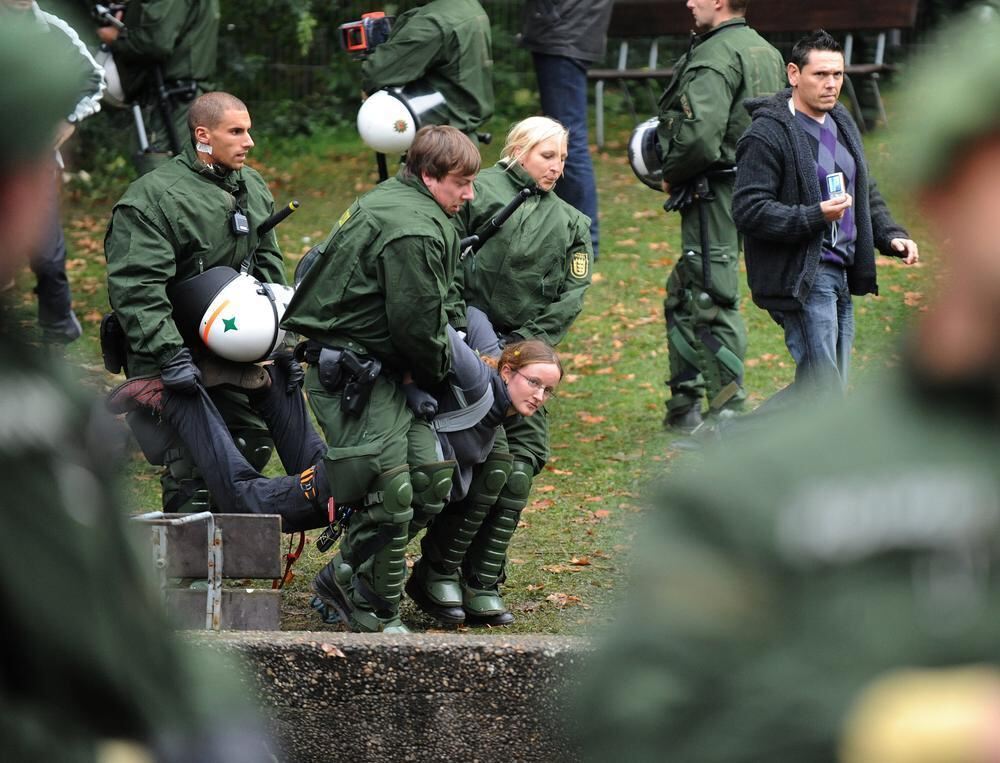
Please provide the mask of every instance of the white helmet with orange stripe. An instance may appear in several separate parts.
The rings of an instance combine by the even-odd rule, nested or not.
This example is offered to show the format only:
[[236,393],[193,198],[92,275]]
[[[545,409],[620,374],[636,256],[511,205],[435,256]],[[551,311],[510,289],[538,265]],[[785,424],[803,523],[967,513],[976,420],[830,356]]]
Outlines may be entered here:
[[285,332],[280,326],[280,321],[294,292],[291,287],[278,284],[263,283],[249,275],[225,266],[218,266],[171,288],[168,295],[173,305],[175,322],[188,345],[200,343],[220,357],[237,362],[256,362],[266,359],[283,341]]

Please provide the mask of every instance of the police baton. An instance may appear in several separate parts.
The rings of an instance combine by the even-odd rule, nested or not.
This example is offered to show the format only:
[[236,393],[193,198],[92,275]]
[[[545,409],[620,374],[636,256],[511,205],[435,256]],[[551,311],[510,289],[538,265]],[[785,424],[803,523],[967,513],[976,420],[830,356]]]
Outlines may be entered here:
[[274,228],[299,208],[300,204],[297,200],[293,200],[285,206],[275,212],[259,225],[257,230],[258,238],[262,238]]
[[[258,247],[264,236],[299,208],[300,204],[297,200],[291,200],[287,205],[276,211],[265,219],[257,228],[258,242]],[[256,249],[244,259],[239,270],[243,273],[248,273],[251,269],[256,252]]]
[[460,240],[459,248],[461,253],[460,260],[464,260],[468,256],[475,253],[493,236],[499,231],[502,226],[510,217],[528,198],[539,193],[538,187],[533,184],[520,190],[516,196],[493,217],[476,233]]

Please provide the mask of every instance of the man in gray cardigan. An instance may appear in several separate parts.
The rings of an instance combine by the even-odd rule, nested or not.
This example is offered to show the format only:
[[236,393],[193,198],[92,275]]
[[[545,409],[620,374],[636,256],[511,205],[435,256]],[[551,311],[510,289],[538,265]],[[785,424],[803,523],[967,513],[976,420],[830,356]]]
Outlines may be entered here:
[[784,329],[786,345],[796,364],[795,382],[764,405],[783,397],[789,389],[806,389],[825,394],[846,389],[854,330],[852,295],[877,294],[875,248],[910,265],[918,261],[918,247],[891,215],[868,172],[860,134],[846,109],[837,103],[844,77],[844,57],[840,45],[822,29],[800,40],[794,47],[787,70],[791,88],[771,97],[747,101],[753,123],[737,145],[737,171],[732,212],[738,229],[743,233],[748,281],[753,300]]

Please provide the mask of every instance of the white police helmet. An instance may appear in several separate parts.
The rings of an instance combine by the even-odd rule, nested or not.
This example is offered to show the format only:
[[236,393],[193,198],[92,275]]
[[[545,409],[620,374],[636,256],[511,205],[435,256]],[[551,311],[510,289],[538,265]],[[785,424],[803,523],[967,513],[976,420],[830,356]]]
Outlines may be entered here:
[[102,97],[102,102],[118,108],[127,108],[128,104],[117,66],[111,51],[102,45],[95,56],[96,62],[103,68],[106,86],[105,92]]
[[629,163],[637,178],[650,188],[662,192],[663,175],[662,160],[657,132],[659,121],[658,117],[653,117],[637,125],[630,137],[627,150]]
[[188,343],[200,342],[216,355],[236,362],[256,362],[266,359],[283,341],[285,332],[280,327],[280,321],[294,293],[293,288],[277,284],[262,283],[253,277],[225,266],[217,266],[172,288],[168,296],[173,304],[175,322]]
[[426,125],[446,123],[445,98],[438,92],[418,82],[402,88],[392,87],[377,91],[367,98],[359,110],[357,117],[358,131],[364,143],[378,152],[388,154],[402,154],[409,148],[417,130]]

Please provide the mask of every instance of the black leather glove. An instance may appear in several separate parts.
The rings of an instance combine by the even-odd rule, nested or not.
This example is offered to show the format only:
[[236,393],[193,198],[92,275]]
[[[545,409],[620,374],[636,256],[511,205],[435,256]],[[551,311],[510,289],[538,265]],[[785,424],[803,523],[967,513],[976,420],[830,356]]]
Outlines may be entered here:
[[280,368],[286,376],[286,389],[289,394],[296,392],[303,385],[305,373],[299,362],[295,359],[293,351],[285,348],[274,351],[270,357],[276,367]]
[[416,417],[425,421],[432,421],[438,412],[438,404],[435,398],[413,383],[403,383],[402,387],[408,406]]
[[511,333],[509,334],[501,335],[498,339],[498,345],[501,350],[509,344],[525,341],[523,337],[516,333]]
[[201,375],[188,348],[183,348],[160,367],[161,379],[165,387],[175,392],[185,394],[192,394],[196,391],[201,380]]

